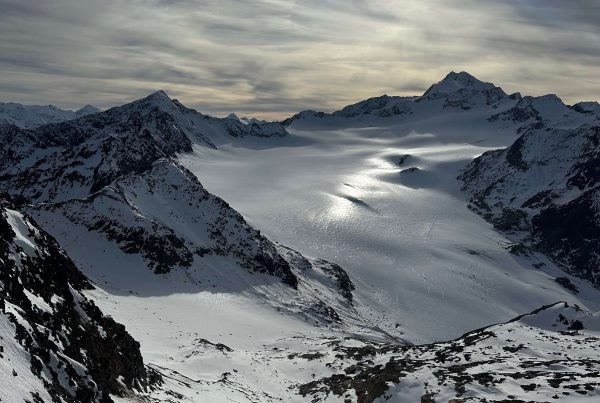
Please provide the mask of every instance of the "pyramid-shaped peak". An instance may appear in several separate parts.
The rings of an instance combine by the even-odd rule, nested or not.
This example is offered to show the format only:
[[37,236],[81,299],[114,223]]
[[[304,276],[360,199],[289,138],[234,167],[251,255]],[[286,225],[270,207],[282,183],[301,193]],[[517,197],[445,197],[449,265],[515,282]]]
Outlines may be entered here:
[[459,73],[452,71],[451,72],[447,74],[443,81],[448,80],[450,80],[465,84],[466,85],[471,85],[477,83],[481,83],[482,81],[478,79],[469,73],[464,71],[458,72]]
[[160,100],[160,99],[165,100],[171,101],[171,100],[164,90],[158,90],[150,94],[145,98],[147,99]]
[[132,102],[130,105],[145,108],[149,106],[152,107],[157,107],[161,110],[170,112],[177,108],[176,106],[169,96],[162,90],[158,90],[141,99]]
[[181,109],[178,102],[170,99],[164,91],[160,90],[151,93],[144,97],[119,106],[116,106],[105,111],[114,114],[119,115],[130,114],[134,112],[148,112],[152,110],[159,110],[166,113],[173,114]]
[[446,75],[444,79],[433,85],[425,92],[425,96],[433,96],[448,95],[464,89],[479,91],[483,91],[495,88],[495,85],[491,83],[481,81],[472,75],[464,71],[458,72],[459,73],[452,71]]
[[493,83],[484,82],[478,79],[474,76],[467,72],[463,71],[457,73],[453,71],[447,74],[445,78],[437,84],[445,84],[443,83],[451,84],[459,88],[478,88],[485,89],[494,87]]

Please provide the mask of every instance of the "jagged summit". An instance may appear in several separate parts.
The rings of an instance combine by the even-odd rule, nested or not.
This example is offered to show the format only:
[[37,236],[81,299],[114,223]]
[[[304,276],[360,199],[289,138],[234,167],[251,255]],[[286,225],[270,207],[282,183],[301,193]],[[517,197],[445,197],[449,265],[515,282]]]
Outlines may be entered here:
[[598,102],[592,101],[583,101],[585,102],[580,102],[573,105],[572,108],[577,111],[581,113],[592,114],[596,114],[600,115],[600,105]]
[[233,113],[223,119],[203,114],[184,105],[176,99],[172,99],[162,90],[158,90],[141,99],[136,100],[124,105],[112,108],[108,111],[116,115],[129,115],[133,113],[140,113],[146,115],[154,111],[158,111],[164,114],[176,126],[192,140],[196,139],[213,147],[218,143],[233,137],[283,137],[288,134],[284,127],[279,123],[239,117]]
[[511,123],[518,122],[522,124],[527,122],[532,123],[538,122],[540,124],[543,122],[548,125],[567,127],[576,127],[592,119],[597,113],[591,105],[585,105],[577,104],[571,107],[567,105],[555,94],[548,94],[536,97],[526,96],[519,98],[517,103],[509,109],[490,117],[488,121],[502,121]]

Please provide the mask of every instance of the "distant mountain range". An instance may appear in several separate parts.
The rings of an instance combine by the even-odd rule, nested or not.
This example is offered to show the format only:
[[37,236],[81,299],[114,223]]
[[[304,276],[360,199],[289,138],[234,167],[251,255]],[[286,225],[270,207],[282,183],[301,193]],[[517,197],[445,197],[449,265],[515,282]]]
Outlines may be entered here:
[[47,105],[43,106],[37,105],[26,105],[11,102],[5,103],[0,102],[0,121],[4,121],[22,128],[29,128],[49,123],[55,123],[73,119],[95,113],[100,112],[100,109],[88,104],[76,111],[68,110],[64,110],[52,105]]

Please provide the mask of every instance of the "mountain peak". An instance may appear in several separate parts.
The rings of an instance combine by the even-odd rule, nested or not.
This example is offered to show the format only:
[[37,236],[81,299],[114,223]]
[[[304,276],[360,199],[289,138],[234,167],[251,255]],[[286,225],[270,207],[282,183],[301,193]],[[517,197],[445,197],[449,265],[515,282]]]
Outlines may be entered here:
[[86,104],[86,105],[79,109],[75,112],[78,116],[82,116],[95,113],[100,112],[100,109],[92,105],[88,104]]
[[463,89],[477,90],[481,91],[495,88],[494,84],[482,81],[470,74],[464,71],[457,73],[453,71],[446,75],[444,79],[433,85],[426,91],[424,95],[448,95]]
[[152,93],[149,95],[153,95],[167,97],[168,99],[168,96],[164,90],[160,89]]
[[481,83],[482,82],[469,73],[464,71],[458,72],[459,73],[452,71],[451,72],[447,74],[445,78],[442,81],[450,80],[458,82],[463,83],[466,85],[477,82]]
[[123,107],[127,110],[132,107],[137,109],[139,108],[143,109],[150,108],[157,108],[162,111],[172,113],[179,108],[167,94],[163,90],[159,90],[149,94],[143,98],[136,100],[117,108],[123,108]]
[[167,101],[171,102],[171,100],[164,90],[158,90],[154,92],[145,97],[145,99],[152,100],[160,100]]

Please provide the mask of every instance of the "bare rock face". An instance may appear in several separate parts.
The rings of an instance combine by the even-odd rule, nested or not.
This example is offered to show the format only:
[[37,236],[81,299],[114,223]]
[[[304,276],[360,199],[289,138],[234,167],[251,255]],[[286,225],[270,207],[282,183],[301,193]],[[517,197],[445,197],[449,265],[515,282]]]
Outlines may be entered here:
[[[31,218],[11,208],[7,202],[3,201],[0,212],[0,303],[2,320],[10,322],[15,329],[14,335],[2,334],[2,344],[9,343],[30,357],[30,373],[16,374],[22,377],[37,378],[45,391],[55,401],[84,402],[111,402],[110,395],[124,396],[132,391],[145,391],[160,380],[159,376],[146,369],[136,341],[128,334],[123,325],[104,315],[82,292],[93,287],[51,236],[39,228]],[[29,390],[32,396],[39,396],[40,390]]]

